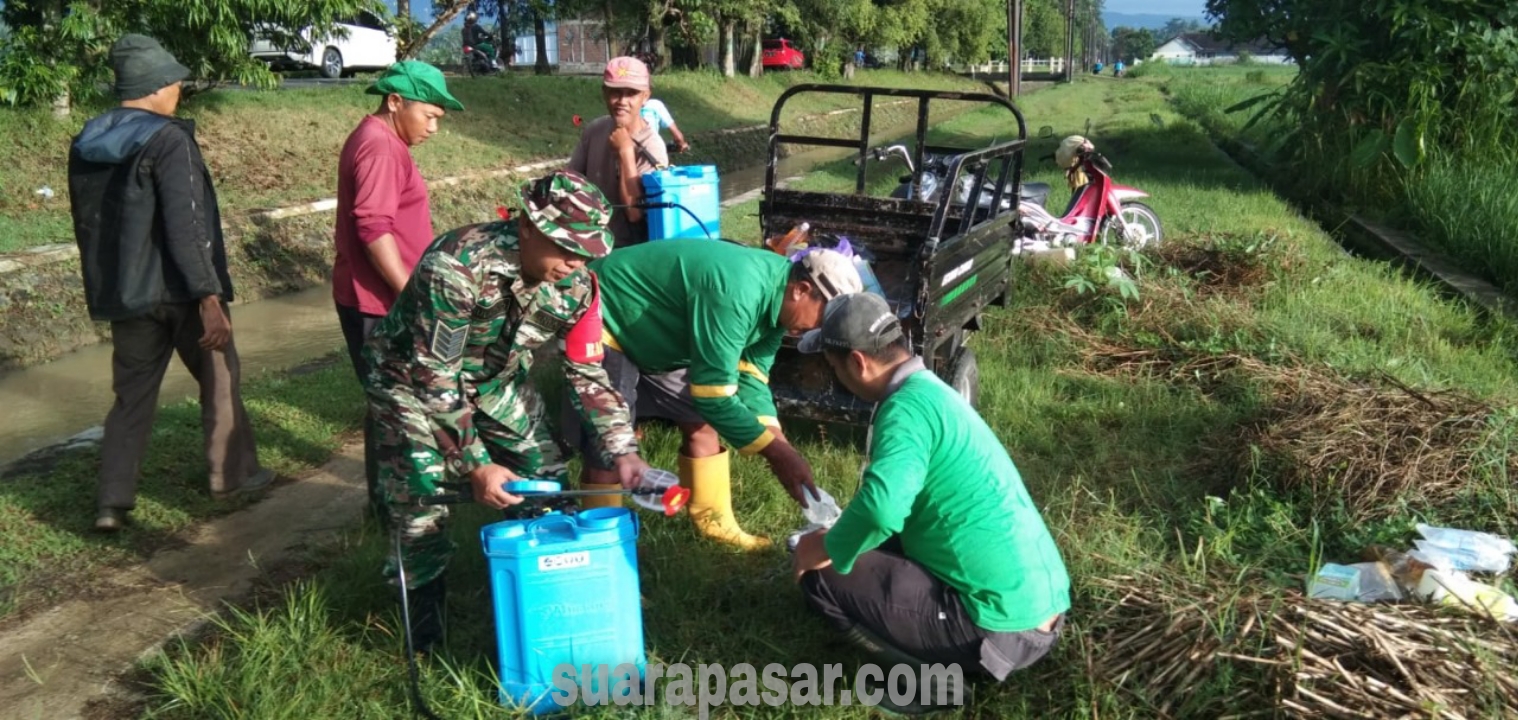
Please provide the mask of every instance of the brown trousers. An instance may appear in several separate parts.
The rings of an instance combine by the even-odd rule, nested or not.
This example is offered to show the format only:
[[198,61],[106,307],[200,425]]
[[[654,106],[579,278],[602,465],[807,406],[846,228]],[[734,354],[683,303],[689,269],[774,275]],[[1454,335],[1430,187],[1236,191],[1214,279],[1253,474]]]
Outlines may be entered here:
[[176,353],[199,385],[204,448],[209,467],[209,487],[212,492],[232,491],[260,470],[254,437],[240,392],[240,364],[233,341],[221,351],[206,351],[197,345],[204,332],[197,303],[165,303],[146,316],[112,323],[114,404],[105,421],[97,499],[99,508],[133,509],[141,461],[145,453],[157,411],[161,384],[172,355]]

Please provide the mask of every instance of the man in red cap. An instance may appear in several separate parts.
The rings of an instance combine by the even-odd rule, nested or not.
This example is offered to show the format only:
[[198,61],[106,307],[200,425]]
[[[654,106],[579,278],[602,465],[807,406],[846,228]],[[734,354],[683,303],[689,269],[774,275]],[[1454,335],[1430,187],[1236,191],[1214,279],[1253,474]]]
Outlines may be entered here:
[[668,164],[667,148],[655,129],[642,119],[641,111],[651,92],[649,69],[642,61],[631,57],[617,57],[608,63],[603,74],[603,92],[608,114],[589,123],[571,157],[569,169],[583,175],[598,187],[604,188],[616,207],[609,227],[618,248],[647,241],[647,230],[644,212],[636,206],[644,202],[641,175]]

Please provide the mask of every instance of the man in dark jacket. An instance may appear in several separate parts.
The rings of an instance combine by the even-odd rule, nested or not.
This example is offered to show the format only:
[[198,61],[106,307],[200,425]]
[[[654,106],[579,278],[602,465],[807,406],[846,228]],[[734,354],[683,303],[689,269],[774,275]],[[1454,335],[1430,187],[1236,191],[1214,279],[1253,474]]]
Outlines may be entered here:
[[240,394],[240,370],[226,305],[233,297],[215,192],[189,122],[174,118],[183,82],[190,72],[152,38],[126,34],[110,50],[120,106],[88,122],[72,144],[69,160],[71,205],[89,312],[93,320],[112,323],[114,404],[105,421],[95,527],[105,532],[121,529],[135,503],[138,471],[156,412],[159,388],[171,357],[175,352],[199,383],[210,490],[218,499],[268,486],[274,474],[259,467],[253,434]]

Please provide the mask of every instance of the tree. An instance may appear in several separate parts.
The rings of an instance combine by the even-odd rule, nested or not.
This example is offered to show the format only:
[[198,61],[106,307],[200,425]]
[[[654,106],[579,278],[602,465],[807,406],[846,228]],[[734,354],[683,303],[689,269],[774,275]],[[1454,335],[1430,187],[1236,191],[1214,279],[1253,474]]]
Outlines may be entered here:
[[1112,36],[1115,59],[1130,65],[1136,61],[1148,59],[1155,51],[1158,43],[1152,32],[1147,28],[1117,27],[1112,32]]
[[1158,33],[1159,38],[1167,41],[1183,34],[1205,31],[1208,26],[1193,18],[1170,18]]
[[401,60],[414,58],[431,42],[432,38],[459,16],[467,8],[474,4],[472,0],[434,0],[434,20],[430,25],[418,32],[406,42],[398,54]]
[[1025,0],[1023,24],[1023,49],[1028,57],[1051,57],[1063,55],[1066,35],[1066,26],[1063,12],[1064,0]]
[[1286,50],[1301,70],[1285,92],[1252,100],[1286,121],[1275,142],[1284,149],[1318,154],[1345,149],[1343,143],[1354,143],[1352,155],[1365,164],[1376,162],[1388,150],[1406,166],[1417,165],[1432,145],[1478,151],[1502,148],[1518,134],[1518,109],[1514,105],[1514,88],[1518,86],[1518,6],[1507,0],[1388,0],[1371,4],[1352,0],[1208,0],[1208,15],[1220,19],[1219,32],[1223,38],[1240,44],[1263,39]]
[[315,34],[332,34],[336,20],[364,9],[389,14],[376,0],[54,0],[7,0],[0,12],[0,19],[13,30],[0,44],[0,95],[15,104],[67,103],[70,98],[98,95],[98,87],[109,79],[108,50],[118,36],[134,32],[154,37],[192,72],[194,78],[212,83],[230,81],[262,87],[276,86],[277,79],[264,64],[248,55],[248,38],[255,22],[261,24],[274,42],[284,44],[300,43],[299,29],[310,26]]

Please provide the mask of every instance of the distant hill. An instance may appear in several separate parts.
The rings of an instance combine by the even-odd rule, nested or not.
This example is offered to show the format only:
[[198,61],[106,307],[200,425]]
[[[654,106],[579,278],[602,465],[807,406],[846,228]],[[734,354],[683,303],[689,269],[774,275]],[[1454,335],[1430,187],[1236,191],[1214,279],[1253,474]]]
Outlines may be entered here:
[[1152,30],[1160,30],[1172,19],[1178,17],[1187,20],[1194,20],[1205,25],[1211,24],[1205,16],[1181,16],[1162,14],[1140,14],[1105,11],[1102,17],[1108,29],[1119,27],[1148,28]]

